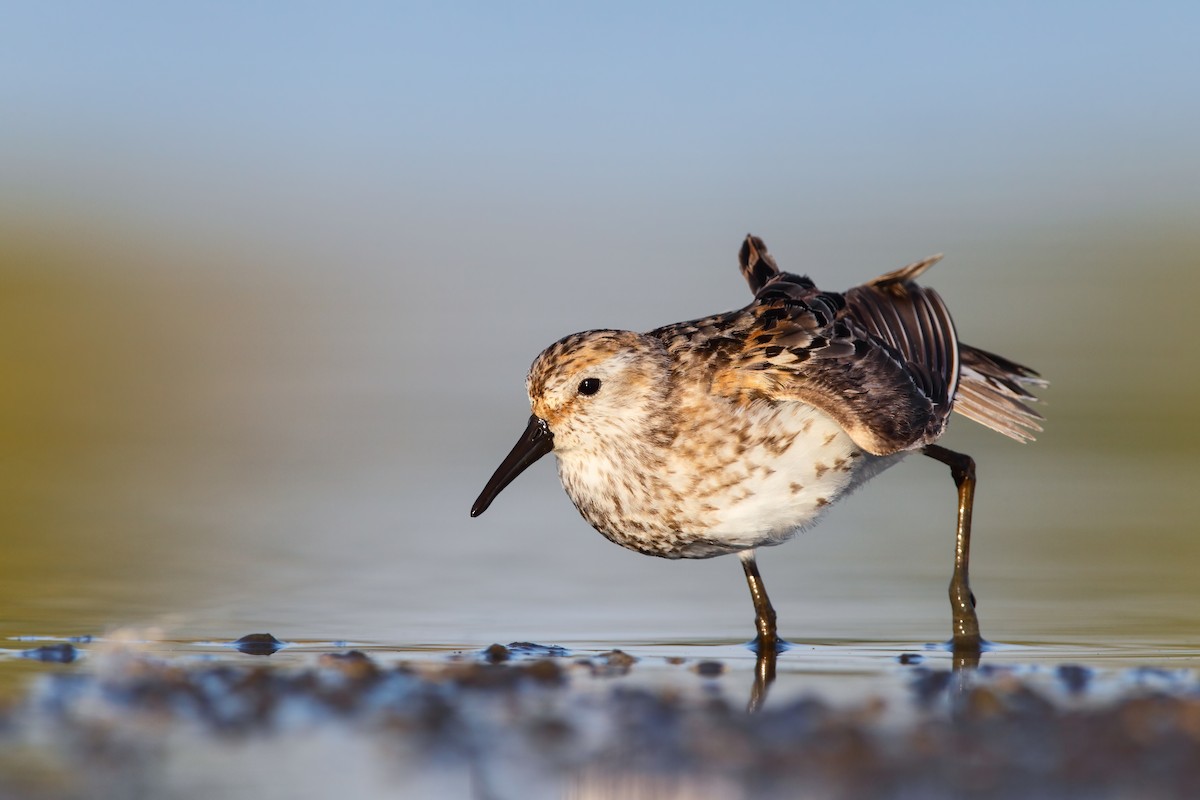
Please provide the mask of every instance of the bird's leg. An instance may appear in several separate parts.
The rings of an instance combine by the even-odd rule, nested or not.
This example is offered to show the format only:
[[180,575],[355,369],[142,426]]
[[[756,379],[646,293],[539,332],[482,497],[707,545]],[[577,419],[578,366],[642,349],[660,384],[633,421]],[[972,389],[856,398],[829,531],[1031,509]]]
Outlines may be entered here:
[[764,703],[769,686],[775,680],[777,655],[781,644],[777,634],[776,623],[776,615],[765,589],[765,585],[758,570],[753,549],[739,553],[741,559],[756,612],[756,624],[757,634],[752,646],[756,654],[755,679],[748,708],[750,712],[757,712]]
[[975,598],[970,588],[968,575],[972,510],[975,484],[975,465],[972,457],[935,445],[929,445],[923,448],[923,453],[949,466],[958,490],[958,511],[954,569],[949,588],[949,596],[952,608],[953,628],[952,648],[956,656],[978,654],[984,645],[975,608]]
[[776,626],[776,613],[772,606],[757,567],[754,550],[750,549],[739,553],[755,608],[757,634],[754,645],[757,652],[776,652],[779,644]]

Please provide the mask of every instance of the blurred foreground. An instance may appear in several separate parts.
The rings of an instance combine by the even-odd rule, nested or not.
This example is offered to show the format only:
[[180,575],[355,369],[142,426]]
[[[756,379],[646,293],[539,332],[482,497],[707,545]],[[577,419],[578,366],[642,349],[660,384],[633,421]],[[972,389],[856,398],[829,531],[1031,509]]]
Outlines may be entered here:
[[254,656],[180,654],[164,658],[153,643],[139,644],[125,639],[89,646],[85,669],[44,678],[29,701],[0,712],[0,795],[38,798],[219,796],[233,798],[354,796],[412,798],[764,798],[805,796],[894,798],[1033,797],[1154,798],[1191,797],[1200,789],[1200,687],[1192,669],[1097,669],[1075,664],[1013,667],[1002,660],[977,670],[950,672],[935,654],[876,659],[869,669],[871,689],[842,700],[828,690],[842,679],[787,676],[773,701],[755,715],[745,713],[740,659],[598,652],[577,653],[525,643],[441,656],[334,650],[254,664]]

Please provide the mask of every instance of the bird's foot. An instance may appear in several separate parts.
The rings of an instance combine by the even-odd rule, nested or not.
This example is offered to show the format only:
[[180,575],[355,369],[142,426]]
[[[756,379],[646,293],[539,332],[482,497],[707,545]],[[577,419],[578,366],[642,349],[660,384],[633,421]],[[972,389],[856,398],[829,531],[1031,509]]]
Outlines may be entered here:
[[767,637],[757,634],[756,637],[745,645],[757,654],[767,652],[782,653],[791,648],[792,644],[775,635]]

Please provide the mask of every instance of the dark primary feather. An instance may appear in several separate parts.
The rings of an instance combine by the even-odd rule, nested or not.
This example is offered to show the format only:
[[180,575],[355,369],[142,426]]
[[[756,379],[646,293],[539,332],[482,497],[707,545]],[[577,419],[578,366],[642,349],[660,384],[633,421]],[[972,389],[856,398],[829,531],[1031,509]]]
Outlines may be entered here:
[[842,294],[818,290],[809,278],[780,271],[760,238],[748,236],[740,250],[740,269],[756,296],[754,302],[740,310],[653,330],[678,360],[708,365],[713,392],[749,403],[757,399],[807,402],[835,418],[860,447],[879,455],[920,447],[933,442],[943,433],[952,407],[980,423],[1020,440],[1030,439],[1040,417],[1021,401],[1035,399],[1022,387],[1042,384],[1028,368],[958,342],[951,316],[937,293],[915,283],[914,279],[940,259],[940,255],[909,265]]

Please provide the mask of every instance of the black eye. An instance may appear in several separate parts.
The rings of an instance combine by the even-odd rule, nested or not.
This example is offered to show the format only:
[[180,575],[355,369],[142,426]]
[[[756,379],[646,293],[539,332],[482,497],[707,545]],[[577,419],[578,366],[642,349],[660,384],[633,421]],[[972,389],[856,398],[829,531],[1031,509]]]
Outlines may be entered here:
[[579,384],[578,391],[581,395],[589,396],[594,395],[599,391],[601,384],[600,380],[595,378],[586,378]]

